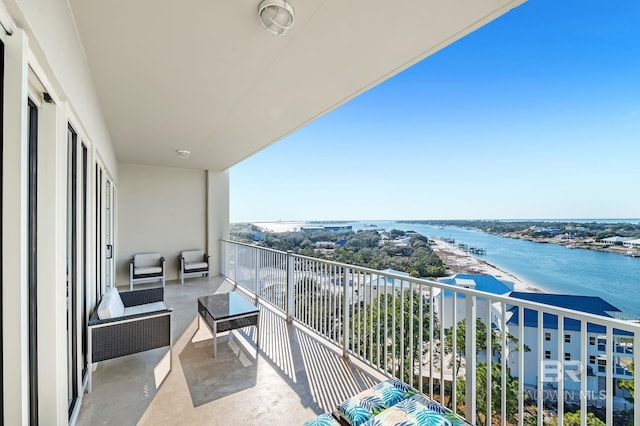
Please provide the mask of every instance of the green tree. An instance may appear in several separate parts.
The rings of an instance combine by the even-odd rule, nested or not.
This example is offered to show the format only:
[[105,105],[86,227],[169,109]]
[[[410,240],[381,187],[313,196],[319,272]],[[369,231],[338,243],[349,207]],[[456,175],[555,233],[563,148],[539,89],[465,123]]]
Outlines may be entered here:
[[341,321],[342,315],[342,295],[324,289],[319,285],[315,279],[302,279],[296,285],[294,304],[294,312],[296,312],[299,320],[311,327],[323,335],[335,340],[340,340],[342,333]]
[[[394,294],[382,294],[376,298],[362,309],[355,305],[350,314],[351,347],[354,352],[382,368],[386,367],[388,371],[406,382],[413,382],[412,376],[415,366],[422,361],[422,357],[427,347],[426,343],[430,338],[430,324],[429,305],[424,302],[420,293],[416,291],[405,291],[402,298],[399,291]],[[438,333],[439,327],[434,317],[433,334],[434,340],[438,339]],[[422,341],[418,338],[422,327]],[[420,315],[420,304],[422,304],[422,315]],[[392,363],[395,354],[396,365]]]
[[388,232],[388,233],[391,238],[398,238],[406,235],[406,232],[401,230],[395,229],[393,229]]
[[381,236],[379,234],[376,230],[367,230],[363,231],[359,231],[348,241],[347,246],[355,248],[369,247],[372,248],[377,247],[381,240]]
[[[630,391],[631,396],[626,398],[629,402],[633,403],[634,401],[634,380],[632,379],[625,380],[627,379],[623,380],[618,381],[618,387],[623,390],[627,390]],[[633,378],[634,377],[634,363],[631,363],[629,367],[629,371],[631,372]]]
[[[478,424],[485,424],[487,412],[486,402],[487,390],[487,363],[478,363],[476,370],[476,413]],[[501,412],[502,382],[501,375],[502,367],[500,362],[492,363],[491,385],[492,405],[490,415]],[[512,421],[518,409],[518,381],[510,375],[511,371],[507,370],[507,380],[506,387],[507,391],[506,408],[507,420]],[[456,349],[455,353],[456,371],[460,371],[463,356],[467,353],[466,342],[466,320],[461,320],[456,327]],[[476,354],[487,349],[487,328],[480,318],[476,318],[476,328],[475,332],[476,342]],[[502,338],[502,333],[491,329],[492,336],[491,343],[493,352],[500,354],[502,350],[501,344]],[[457,381],[457,389],[456,396],[459,404],[464,404],[465,392],[465,379],[461,376]],[[445,331],[445,352],[453,353],[452,328]],[[518,350],[518,339],[507,332],[507,347],[512,346],[511,352]],[[525,344],[524,351],[531,351]]]
[[[466,354],[466,320],[462,320],[457,323],[456,330],[456,358],[458,362],[458,369],[461,362],[461,357]],[[487,349],[487,328],[480,318],[476,318],[476,354]],[[502,338],[502,333],[492,329],[492,337],[491,341],[492,347],[492,352],[500,354],[502,350],[501,346]],[[445,350],[448,354],[453,352],[452,328],[445,330]],[[519,351],[518,338],[507,332],[507,348],[511,347],[510,352]],[[524,351],[529,352],[530,348],[525,344]]]
[[[476,372],[476,414],[477,424],[486,424],[487,410],[486,399],[487,401],[487,364],[484,362],[477,364]],[[491,406],[490,415],[494,418],[498,417],[502,411],[502,369],[500,363],[491,363]],[[506,413],[508,422],[513,422],[518,409],[519,396],[518,395],[518,382],[507,369],[506,380]],[[463,412],[465,399],[465,379],[461,377],[457,379],[457,390],[456,395],[458,403],[458,409]]]
[[[577,412],[569,413],[569,412],[564,414],[564,426],[581,426],[581,413],[579,409]],[[587,415],[587,426],[604,426],[607,424],[595,416],[591,411]]]

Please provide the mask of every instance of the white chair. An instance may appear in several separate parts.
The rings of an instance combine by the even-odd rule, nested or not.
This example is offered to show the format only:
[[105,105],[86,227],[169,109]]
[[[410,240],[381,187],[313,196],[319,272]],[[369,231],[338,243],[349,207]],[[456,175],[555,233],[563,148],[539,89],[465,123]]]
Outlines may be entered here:
[[133,284],[137,282],[146,282],[160,280],[162,283],[162,287],[165,287],[165,259],[160,253],[143,253],[139,254],[136,254],[130,262],[130,290],[133,290]]
[[185,276],[209,276],[209,258],[211,257],[202,250],[190,250],[186,251],[182,251],[180,257],[180,276],[181,284],[184,284],[184,280]]

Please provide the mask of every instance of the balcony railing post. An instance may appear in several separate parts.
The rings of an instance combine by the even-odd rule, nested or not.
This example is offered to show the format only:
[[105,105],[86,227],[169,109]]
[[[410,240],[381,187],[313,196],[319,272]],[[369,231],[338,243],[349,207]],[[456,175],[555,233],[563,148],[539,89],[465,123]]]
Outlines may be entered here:
[[[636,332],[633,337],[633,354],[634,366],[640,365],[640,335]],[[637,379],[635,376],[637,376],[639,370],[634,367],[634,391],[634,395],[640,395],[640,379]],[[634,419],[633,424],[640,425],[640,409],[634,408]]]
[[228,262],[226,254],[226,243],[224,240],[220,240],[220,255],[219,259],[220,263],[221,275],[226,276],[228,276]]
[[256,247],[255,250],[254,260],[255,268],[254,277],[255,277],[254,281],[255,285],[255,302],[257,306],[259,294],[260,290],[261,292],[260,285],[260,249]]
[[342,278],[343,294],[343,311],[342,319],[343,341],[343,357],[348,357],[349,337],[349,314],[350,305],[348,287],[348,278],[350,274],[350,268],[344,268],[344,273]]
[[288,321],[292,321],[294,314],[293,310],[294,308],[294,259],[292,251],[288,251],[286,254],[286,262],[287,266],[286,273],[286,317]]
[[238,249],[239,245],[238,244],[234,244],[235,248],[235,259],[234,257],[235,262],[234,275],[234,283],[237,287],[238,281],[238,270],[239,266],[238,253],[239,250]]
[[[465,414],[467,421],[473,423],[476,418],[476,333],[476,297],[468,295],[465,299],[466,303],[466,308],[465,319],[466,325],[465,348],[466,368],[465,391]],[[491,322],[489,316],[487,328],[490,334],[492,330],[490,326]],[[490,357],[490,348],[487,348],[487,358]],[[486,377],[491,378],[491,372],[489,370]]]

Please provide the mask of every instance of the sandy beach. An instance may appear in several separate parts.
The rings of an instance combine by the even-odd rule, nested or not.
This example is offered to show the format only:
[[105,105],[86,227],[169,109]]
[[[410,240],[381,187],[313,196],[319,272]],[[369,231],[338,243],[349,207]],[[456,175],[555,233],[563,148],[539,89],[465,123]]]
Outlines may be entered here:
[[451,274],[459,273],[474,274],[485,274],[492,275],[501,280],[513,282],[515,291],[530,292],[544,292],[527,282],[512,274],[502,270],[487,262],[477,258],[449,243],[439,240],[432,240],[436,243],[431,245],[433,250],[441,259]]

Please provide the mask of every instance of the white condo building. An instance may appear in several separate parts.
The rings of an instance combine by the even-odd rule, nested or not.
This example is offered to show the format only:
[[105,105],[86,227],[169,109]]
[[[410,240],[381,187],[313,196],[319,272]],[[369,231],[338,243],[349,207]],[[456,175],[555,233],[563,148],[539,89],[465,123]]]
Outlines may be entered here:
[[[607,342],[605,327],[587,322],[585,346],[587,364],[583,365],[578,361],[581,357],[581,341],[582,326],[579,320],[566,318],[559,329],[558,316],[548,313],[544,313],[542,327],[538,322],[538,312],[532,309],[524,309],[524,336],[520,336],[519,325],[519,312],[517,307],[510,310],[507,323],[509,332],[519,339],[519,345],[525,344],[530,350],[524,353],[524,371],[519,371],[518,357],[508,356],[508,365],[512,376],[523,378],[526,387],[536,387],[540,379],[546,389],[557,389],[559,376],[563,376],[564,390],[575,394],[575,400],[579,400],[582,379],[586,374],[589,396],[588,401],[590,405],[604,405],[600,392],[605,392],[607,369],[613,376],[614,394],[621,397],[627,395],[616,386],[619,380],[633,378],[629,367],[633,357],[633,347],[630,333],[619,330],[613,330],[613,340],[610,344],[613,354],[613,365],[607,366],[606,362]],[[620,312],[617,308],[598,297],[538,293],[512,292],[510,297],[611,318],[610,312]],[[564,369],[564,375],[558,373]],[[538,353],[543,354],[540,360]]]

